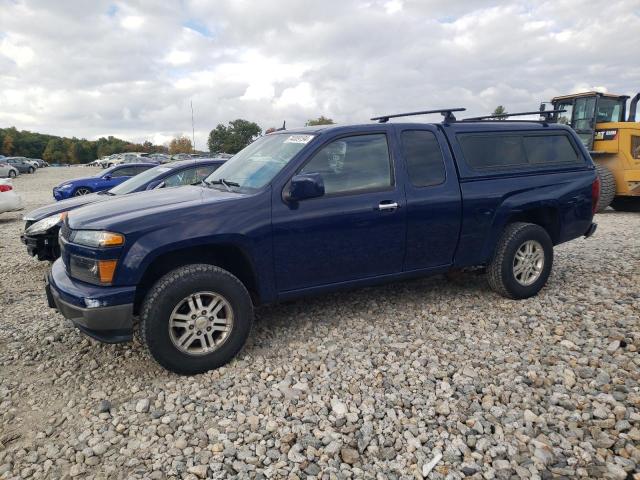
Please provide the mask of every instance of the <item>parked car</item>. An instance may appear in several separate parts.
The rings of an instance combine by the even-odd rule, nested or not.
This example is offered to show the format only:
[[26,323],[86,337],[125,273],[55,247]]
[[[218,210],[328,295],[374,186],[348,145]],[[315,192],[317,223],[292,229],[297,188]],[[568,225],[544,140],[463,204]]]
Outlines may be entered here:
[[69,211],[93,203],[101,202],[138,192],[155,189],[176,187],[200,183],[205,178],[226,161],[226,159],[202,159],[197,161],[190,161],[176,162],[151,168],[127,180],[111,189],[91,194],[73,197],[33,210],[24,216],[25,224],[25,230],[21,237],[22,242],[26,245],[28,253],[32,256],[36,256],[38,260],[47,260],[52,261],[59,257],[60,253],[58,235],[62,221]]
[[12,166],[17,169],[21,173],[34,173],[37,167],[32,164],[24,157],[5,157],[2,161]]
[[25,161],[36,168],[36,169],[40,168],[40,164],[36,160],[28,158],[25,158]]
[[136,316],[139,320],[141,336],[153,357],[165,368],[183,374],[194,374],[221,366],[231,360],[243,346],[251,329],[254,306],[327,291],[362,286],[476,266],[485,266],[490,286],[506,298],[521,299],[536,295],[545,284],[552,268],[554,245],[595,233],[593,218],[600,187],[591,158],[575,133],[566,126],[535,122],[497,121],[454,121],[450,111],[442,124],[398,123],[317,127],[272,133],[256,140],[208,177],[202,186],[154,191],[82,207],[69,213],[60,231],[62,256],[53,265],[46,282],[47,302],[89,335],[107,343],[131,340]]
[[20,173],[18,169],[13,166],[8,164],[4,162],[4,159],[0,159],[0,177],[5,177],[14,178],[20,175]]
[[35,161],[38,165],[39,168],[43,168],[47,166],[47,164],[43,159],[37,158],[32,158],[29,160]]
[[83,177],[65,182],[53,188],[53,195],[56,200],[66,199],[75,196],[80,196],[102,191],[108,190],[134,176],[157,165],[150,163],[138,163],[136,164],[117,165],[90,177]]
[[11,180],[7,179],[0,179],[0,213],[2,213],[19,210],[22,208],[22,201],[21,197],[17,194],[12,185]]

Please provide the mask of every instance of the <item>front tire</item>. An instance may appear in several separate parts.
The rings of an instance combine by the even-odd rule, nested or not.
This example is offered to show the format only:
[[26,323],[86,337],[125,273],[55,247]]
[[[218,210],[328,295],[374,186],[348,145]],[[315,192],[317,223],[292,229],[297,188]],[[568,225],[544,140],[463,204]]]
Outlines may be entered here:
[[178,374],[193,375],[220,367],[234,358],[244,345],[251,330],[253,319],[253,308],[250,295],[240,280],[227,271],[215,266],[206,264],[194,264],[177,268],[164,276],[151,288],[142,305],[140,319],[141,336],[149,351],[156,361],[165,368]]
[[74,192],[73,196],[81,196],[86,195],[91,193],[93,192],[89,189],[85,187],[80,187]]
[[518,222],[507,225],[499,241],[493,258],[487,269],[487,276],[488,282],[492,289],[506,298],[515,299],[522,299],[531,297],[537,294],[546,283],[551,271],[553,260],[553,244],[545,229],[535,224]]
[[35,172],[35,168],[34,167],[30,167],[28,170],[29,175],[30,174],[33,174]]
[[10,170],[8,174],[9,178],[16,178],[16,172],[12,170]]
[[608,167],[600,164],[596,164],[596,169],[598,177],[600,181],[600,194],[597,205],[596,210],[597,213],[601,213],[611,204],[614,199],[616,191],[616,184],[614,175]]

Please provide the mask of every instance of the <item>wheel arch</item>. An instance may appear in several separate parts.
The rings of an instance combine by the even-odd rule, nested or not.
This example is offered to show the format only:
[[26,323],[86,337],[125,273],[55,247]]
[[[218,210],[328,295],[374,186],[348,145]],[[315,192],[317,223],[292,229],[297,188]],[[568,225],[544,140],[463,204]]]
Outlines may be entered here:
[[174,269],[189,264],[208,264],[217,266],[229,272],[240,280],[249,292],[254,304],[260,303],[257,272],[249,254],[239,245],[232,243],[218,243],[214,244],[205,244],[187,247],[183,246],[163,251],[149,262],[137,283],[134,305],[134,314],[138,314],[142,303],[149,290],[159,278]]
[[534,204],[522,207],[512,211],[508,214],[503,216],[501,221],[496,221],[493,226],[491,235],[486,244],[484,250],[484,256],[486,263],[492,259],[501,236],[505,229],[511,224],[518,222],[530,223],[542,227],[548,234],[554,246],[561,243],[561,224],[559,210],[557,204]]

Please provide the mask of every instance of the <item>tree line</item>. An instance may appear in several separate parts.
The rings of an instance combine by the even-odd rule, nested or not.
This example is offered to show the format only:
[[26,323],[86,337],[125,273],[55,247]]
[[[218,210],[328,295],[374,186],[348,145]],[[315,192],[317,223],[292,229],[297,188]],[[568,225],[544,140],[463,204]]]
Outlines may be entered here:
[[169,149],[165,146],[155,145],[148,141],[141,144],[129,142],[112,136],[102,137],[97,140],[79,139],[75,137],[70,138],[38,133],[25,130],[20,131],[13,127],[8,128],[0,128],[0,154],[7,156],[20,156],[30,158],[41,158],[52,163],[62,163],[77,164],[89,162],[107,155],[131,151],[153,153],[159,152],[167,153]]
[[[14,127],[0,128],[0,154],[7,156],[18,156],[30,158],[41,158],[51,163],[62,163],[77,164],[86,163],[108,155],[127,152],[166,153],[172,154],[193,152],[193,145],[188,137],[178,135],[166,145],[155,145],[148,141],[141,143],[134,143],[111,136],[100,138],[96,140],[63,137],[22,130],[18,130]],[[242,119],[237,119],[225,124],[219,124],[209,133],[208,146],[211,153],[226,153],[235,154],[263,134],[263,130],[257,123]],[[334,124],[333,119],[321,116],[306,122],[307,126]],[[264,130],[265,135],[277,130],[274,126]]]

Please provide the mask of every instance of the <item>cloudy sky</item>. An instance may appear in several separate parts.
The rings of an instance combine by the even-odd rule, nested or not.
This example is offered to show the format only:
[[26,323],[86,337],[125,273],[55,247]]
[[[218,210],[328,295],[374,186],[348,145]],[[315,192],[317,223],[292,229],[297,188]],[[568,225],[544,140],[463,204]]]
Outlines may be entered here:
[[375,114],[430,108],[465,106],[471,115],[487,113],[501,103],[510,111],[536,109],[540,101],[558,94],[594,88],[628,94],[640,91],[640,0],[563,0],[541,1],[435,0],[273,0],[269,1],[225,0],[139,1],[121,2],[90,0],[0,0],[0,126],[92,139],[109,134],[136,141],[166,142],[177,133],[191,133],[190,100],[194,104],[197,148],[204,148],[209,130],[238,117],[256,121],[261,127],[302,125],[308,119],[324,114],[341,123],[365,121]]

